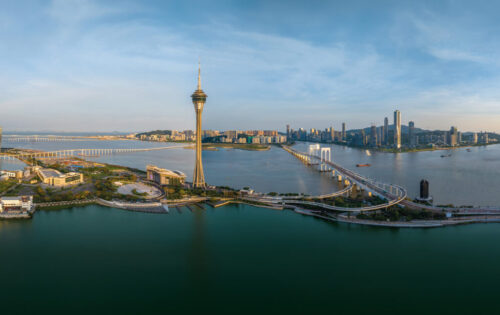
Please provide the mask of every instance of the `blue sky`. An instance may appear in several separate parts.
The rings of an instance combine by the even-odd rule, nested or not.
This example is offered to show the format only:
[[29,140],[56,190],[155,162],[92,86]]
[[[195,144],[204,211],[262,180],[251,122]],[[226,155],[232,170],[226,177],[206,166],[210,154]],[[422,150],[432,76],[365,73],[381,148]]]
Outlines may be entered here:
[[432,129],[446,129],[455,124],[462,130],[500,132],[500,22],[498,15],[500,3],[495,1],[244,1],[112,1],[82,0],[20,1],[0,0],[0,124],[6,130],[100,131],[138,131],[156,129],[193,129],[195,112],[189,98],[196,86],[197,62],[201,57],[203,87],[208,96],[204,114],[204,129],[282,129],[288,123],[295,128],[327,127],[331,125],[338,129],[344,120],[351,129],[382,123],[385,116],[391,117],[394,109],[401,109],[403,124],[413,119],[417,127]]

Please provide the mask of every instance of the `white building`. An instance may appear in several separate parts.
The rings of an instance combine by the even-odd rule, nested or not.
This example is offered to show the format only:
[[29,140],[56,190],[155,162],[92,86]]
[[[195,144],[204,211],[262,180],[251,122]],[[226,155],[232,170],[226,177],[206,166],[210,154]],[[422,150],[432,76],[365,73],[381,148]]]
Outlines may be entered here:
[[25,177],[29,176],[29,171],[18,170],[12,171],[6,170],[2,170],[1,172],[0,170],[0,175],[5,175],[10,178],[23,179],[21,178]]
[[41,181],[45,184],[58,187],[62,187],[79,184],[79,183],[83,183],[83,174],[75,172],[72,172],[64,174],[56,170],[52,169],[39,168],[41,169],[37,169],[37,173]]
[[273,143],[277,143],[277,144],[281,143],[285,143],[287,141],[287,137],[285,136],[277,136],[273,137]]
[[31,211],[33,207],[33,196],[18,196],[16,197],[0,197],[0,213],[7,213],[5,212],[14,213],[20,213],[24,212]]

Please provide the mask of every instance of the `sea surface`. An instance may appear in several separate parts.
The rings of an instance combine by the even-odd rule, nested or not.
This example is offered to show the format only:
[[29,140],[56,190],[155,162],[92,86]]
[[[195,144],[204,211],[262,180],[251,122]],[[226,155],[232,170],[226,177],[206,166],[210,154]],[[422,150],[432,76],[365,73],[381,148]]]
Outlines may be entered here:
[[[92,205],[52,211],[37,211],[31,221],[0,221],[0,296],[2,300],[2,314],[88,313],[129,314],[161,313],[276,314],[469,314],[495,314],[499,310],[498,294],[500,249],[497,242],[500,237],[500,224],[481,224],[429,229],[399,229],[361,226],[328,222],[287,211],[270,210],[246,205],[233,205],[214,209],[208,206],[205,210],[171,209],[169,214],[146,214]],[[439,203],[500,205],[499,187],[500,146],[453,150],[450,157],[440,158],[444,151],[390,154],[333,146],[333,160],[369,177],[406,186],[412,196],[418,194],[418,181],[424,177],[430,181],[432,194]],[[235,150],[203,151],[206,178],[209,183],[237,187],[250,186],[259,191],[321,193],[339,189],[329,176],[304,165],[288,153],[278,148],[263,152]],[[184,172],[191,178],[195,152],[190,149],[170,149],[99,157],[95,160],[143,169],[150,163]],[[59,150],[65,148],[136,148],[165,146],[165,144],[134,141],[79,141],[46,143],[12,143],[3,145],[45,150]],[[371,163],[372,167],[356,168],[356,163]],[[308,143],[298,143],[295,148],[307,150]],[[8,163],[13,170],[23,164]]]
[[0,295],[2,299],[2,314],[144,314],[148,313],[199,314],[496,314],[500,305],[498,301],[500,228],[498,224],[473,225],[431,229],[391,229],[331,223],[285,211],[270,210],[244,205],[237,205],[191,212],[186,209],[162,215],[131,212],[97,206],[80,207],[64,210],[37,212],[32,221],[0,222]]

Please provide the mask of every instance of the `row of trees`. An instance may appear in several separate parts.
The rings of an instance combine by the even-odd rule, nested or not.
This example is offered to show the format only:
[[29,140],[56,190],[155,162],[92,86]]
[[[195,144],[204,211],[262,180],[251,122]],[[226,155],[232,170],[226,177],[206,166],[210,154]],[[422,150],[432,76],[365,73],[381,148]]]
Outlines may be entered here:
[[364,219],[380,221],[385,221],[389,220],[394,222],[399,221],[424,220],[442,220],[446,218],[445,213],[438,212],[434,212],[427,210],[415,210],[394,206],[387,209],[384,209],[376,212],[368,213],[361,213],[357,215],[357,219]]
[[53,202],[66,201],[81,200],[88,199],[92,196],[91,192],[87,190],[76,193],[72,191],[57,192],[51,188],[44,189],[40,186],[35,189],[34,202]]

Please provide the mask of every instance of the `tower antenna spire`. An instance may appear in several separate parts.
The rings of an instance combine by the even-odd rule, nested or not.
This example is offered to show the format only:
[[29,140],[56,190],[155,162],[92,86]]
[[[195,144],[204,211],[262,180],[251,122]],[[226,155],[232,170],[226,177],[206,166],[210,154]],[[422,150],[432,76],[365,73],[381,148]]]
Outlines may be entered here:
[[198,78],[198,90],[201,90],[201,63],[199,58],[199,63]]

